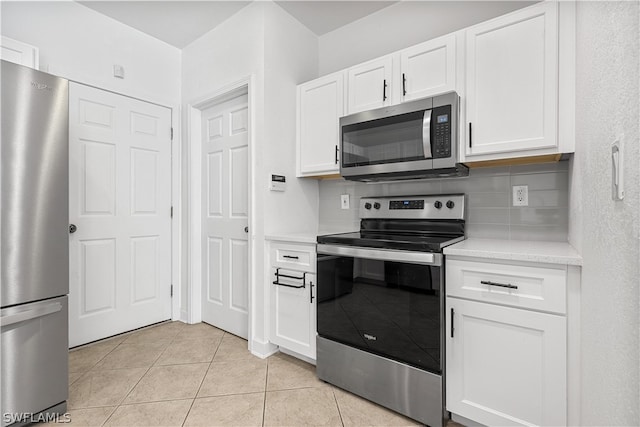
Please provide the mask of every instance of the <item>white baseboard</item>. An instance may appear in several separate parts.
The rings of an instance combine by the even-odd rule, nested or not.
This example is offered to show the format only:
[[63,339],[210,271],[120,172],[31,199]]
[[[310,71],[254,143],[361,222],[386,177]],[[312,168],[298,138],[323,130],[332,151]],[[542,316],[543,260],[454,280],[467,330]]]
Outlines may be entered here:
[[250,350],[252,354],[263,359],[264,359],[278,352],[279,348],[275,345],[267,341],[261,342],[263,341],[254,340],[251,342],[251,346]]

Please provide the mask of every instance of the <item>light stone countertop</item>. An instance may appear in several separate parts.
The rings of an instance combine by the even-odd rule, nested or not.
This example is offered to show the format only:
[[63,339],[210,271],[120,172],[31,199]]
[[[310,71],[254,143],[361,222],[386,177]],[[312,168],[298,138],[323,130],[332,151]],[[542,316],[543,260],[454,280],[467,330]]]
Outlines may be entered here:
[[300,243],[315,244],[317,241],[317,236],[357,231],[358,230],[342,229],[327,229],[325,230],[319,230],[317,234],[313,234],[306,232],[281,233],[269,234],[265,235],[265,240],[272,241],[276,241],[296,243]]
[[305,233],[283,233],[281,234],[275,234],[265,235],[265,240],[272,241],[277,241],[295,243],[315,244],[317,237],[315,234]]
[[569,243],[563,242],[533,241],[501,240],[491,239],[470,238],[460,242],[444,248],[444,254],[451,256],[463,256],[502,260],[533,262],[554,264],[582,266],[582,258],[578,252]]

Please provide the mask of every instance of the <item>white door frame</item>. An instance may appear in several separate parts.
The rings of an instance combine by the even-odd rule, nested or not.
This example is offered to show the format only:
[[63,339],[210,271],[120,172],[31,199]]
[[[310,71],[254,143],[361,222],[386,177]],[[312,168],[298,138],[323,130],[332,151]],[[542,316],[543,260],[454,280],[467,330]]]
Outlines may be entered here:
[[248,141],[249,148],[248,163],[248,205],[249,209],[248,264],[249,269],[248,274],[249,281],[248,298],[248,341],[252,342],[253,298],[255,287],[253,267],[253,243],[255,232],[253,169],[253,164],[255,144],[255,133],[253,129],[255,122],[255,113],[254,108],[255,102],[254,83],[255,77],[251,75],[232,83],[228,84],[205,96],[197,99],[187,104],[187,138],[189,150],[188,161],[188,195],[189,199],[188,244],[188,323],[197,323],[202,321],[202,247],[201,243],[202,225],[202,205],[201,201],[202,179],[201,161],[202,149],[201,121],[202,111],[214,105],[232,98],[244,92],[248,93],[249,122]]

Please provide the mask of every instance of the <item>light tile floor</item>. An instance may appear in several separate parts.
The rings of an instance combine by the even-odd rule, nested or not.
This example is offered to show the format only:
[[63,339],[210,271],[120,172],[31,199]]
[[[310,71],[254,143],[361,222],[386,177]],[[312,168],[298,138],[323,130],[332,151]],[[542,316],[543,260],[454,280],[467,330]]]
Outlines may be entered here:
[[247,341],[206,324],[187,325],[180,322],[168,322],[69,351],[69,412],[72,425],[93,426],[336,426],[415,426],[416,422],[321,381],[315,375],[315,367],[298,359],[279,353],[264,360],[252,355],[247,349]]

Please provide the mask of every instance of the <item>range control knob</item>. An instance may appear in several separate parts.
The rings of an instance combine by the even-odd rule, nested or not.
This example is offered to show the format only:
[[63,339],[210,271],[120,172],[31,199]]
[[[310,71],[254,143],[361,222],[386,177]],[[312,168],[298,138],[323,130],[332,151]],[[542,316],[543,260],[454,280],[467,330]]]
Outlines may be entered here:
[[380,203],[376,202],[375,202],[373,206],[376,209],[380,209],[381,205]]
[[448,200],[446,204],[447,208],[452,209],[455,205],[455,204],[452,200]]
[[367,203],[369,202],[365,203],[364,208],[368,210],[371,209],[372,206],[371,203]]
[[441,209],[442,205],[443,204],[439,201],[437,201],[434,203],[434,207],[437,209]]

